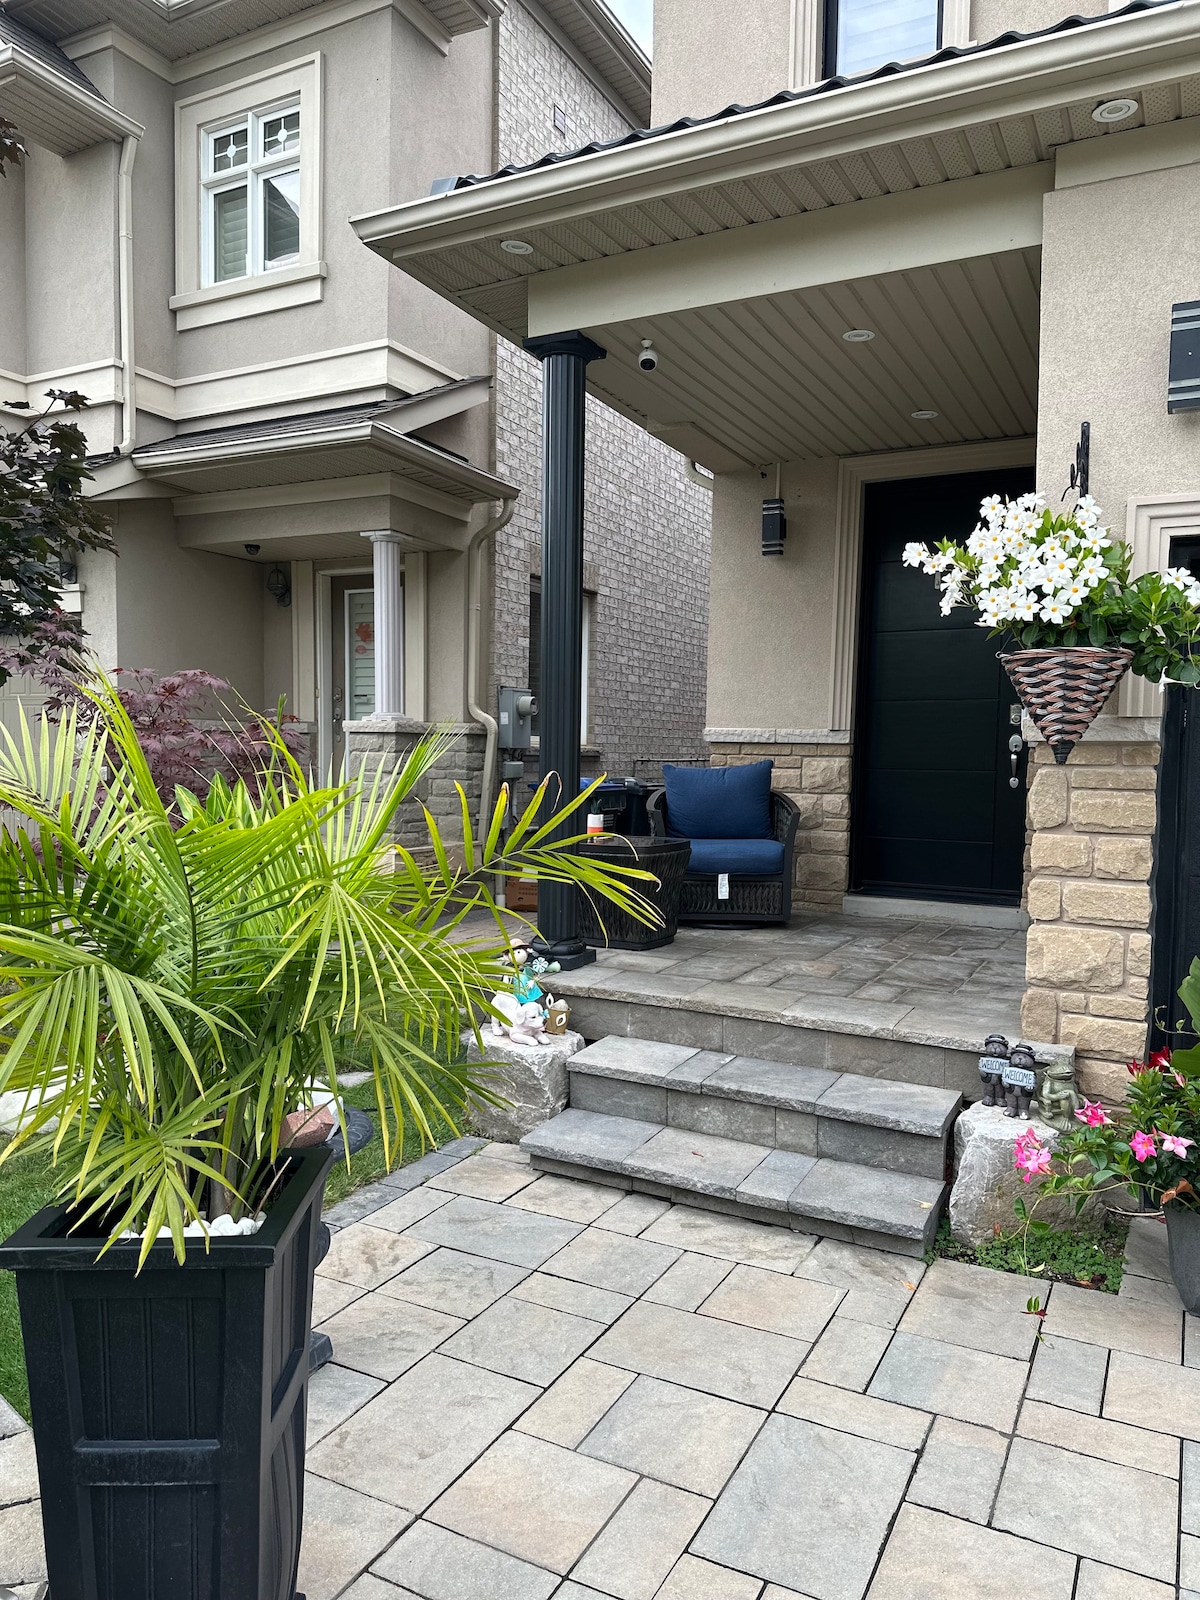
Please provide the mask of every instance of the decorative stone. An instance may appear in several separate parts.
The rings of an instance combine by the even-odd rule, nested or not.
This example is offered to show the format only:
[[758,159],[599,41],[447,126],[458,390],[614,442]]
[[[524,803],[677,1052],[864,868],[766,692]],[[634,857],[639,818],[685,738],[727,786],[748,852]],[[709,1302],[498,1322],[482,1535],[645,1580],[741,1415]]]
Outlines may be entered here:
[[568,1099],[568,1061],[585,1046],[581,1034],[571,1031],[548,1038],[547,1042],[536,1045],[523,1045],[485,1034],[482,1049],[470,1029],[462,1031],[462,1040],[469,1062],[491,1064],[497,1070],[489,1085],[509,1104],[495,1107],[476,1100],[472,1104],[472,1122],[489,1139],[514,1142],[564,1109]]
[[[956,1178],[950,1194],[949,1214],[952,1234],[959,1242],[976,1246],[992,1241],[997,1226],[1005,1233],[1012,1233],[1018,1226],[1013,1204],[1019,1195],[1031,1207],[1041,1185],[1036,1178],[1026,1185],[1014,1166],[1015,1140],[1031,1126],[1041,1141],[1054,1151],[1060,1134],[1037,1118],[1008,1118],[1000,1107],[969,1106],[955,1124]],[[1077,1218],[1074,1213],[1074,1199],[1064,1196],[1046,1199],[1038,1208],[1036,1216],[1058,1228],[1075,1230],[1100,1229],[1105,1209],[1097,1196],[1090,1197]]]

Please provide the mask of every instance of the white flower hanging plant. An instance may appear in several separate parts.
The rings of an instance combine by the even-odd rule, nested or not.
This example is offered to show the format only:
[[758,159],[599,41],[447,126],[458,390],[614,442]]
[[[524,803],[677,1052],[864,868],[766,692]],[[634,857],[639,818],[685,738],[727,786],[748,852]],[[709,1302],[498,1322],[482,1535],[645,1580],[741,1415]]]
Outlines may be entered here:
[[993,495],[981,503],[981,520],[963,546],[945,539],[932,550],[924,543],[908,543],[903,561],[933,577],[940,591],[943,616],[959,605],[978,608],[980,626],[1011,635],[1015,650],[1103,648],[1132,652],[1131,670],[1151,681],[1200,685],[1200,661],[1193,659],[1193,650],[1200,642],[1200,583],[1183,567],[1131,577],[1132,548],[1102,525],[1100,509],[1088,494],[1068,509],[1051,510],[1042,494],[1028,493],[1013,501]]

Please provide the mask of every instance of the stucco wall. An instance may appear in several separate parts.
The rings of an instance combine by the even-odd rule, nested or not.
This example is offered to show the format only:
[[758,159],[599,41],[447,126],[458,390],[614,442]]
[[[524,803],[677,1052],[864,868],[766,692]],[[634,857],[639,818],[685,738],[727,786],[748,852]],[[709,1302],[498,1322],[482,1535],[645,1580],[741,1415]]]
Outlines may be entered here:
[[[702,761],[708,754],[703,739],[710,494],[688,477],[682,457],[612,410],[589,398],[587,409],[585,536],[586,581],[591,592],[589,743],[598,748],[600,769],[656,777],[662,760]],[[503,340],[497,343],[496,471],[522,488],[513,520],[496,540],[492,662],[493,686],[527,682],[530,575],[540,571],[540,437],[541,375],[538,363]],[[553,105],[566,111],[568,144],[623,134],[628,127],[608,101],[516,0],[498,23],[498,161],[528,161],[564,143],[552,130]]]
[[[1166,415],[1171,304],[1198,296],[1197,262],[1200,258],[1200,163],[1057,189],[1046,196],[1042,273],[1042,316],[1038,454],[1039,483],[1053,493],[1061,491],[1083,419],[1091,421],[1091,490],[1117,531],[1123,531],[1129,498],[1200,490],[1200,412]],[[1130,134],[1118,138],[1137,148],[1137,135]]]
[[[765,557],[761,554],[761,501],[775,494],[774,471],[764,478],[758,471],[719,475],[714,483],[707,726],[717,729],[770,730],[826,730],[829,724],[837,464],[833,457],[802,463],[785,463],[780,477],[789,529],[783,556]],[[785,731],[778,736],[785,741],[796,734]]]
[[5,286],[0,303],[0,370],[23,376],[26,372],[25,300],[25,175],[23,167],[10,167],[0,182],[0,285]]
[[1070,15],[1078,14],[1095,15],[1107,8],[1101,5],[1073,6],[1066,0],[971,0],[971,40],[984,43],[1007,31],[1033,32],[1050,26]]
[[702,116],[718,111],[733,102],[754,103],[790,86],[792,67],[790,55],[793,0],[742,0],[735,6],[727,0],[654,0],[654,74],[652,92],[652,123],[657,126],[683,116]]
[[[225,677],[250,704],[261,704],[263,693],[263,567],[257,563],[177,547],[169,501],[125,501],[116,508],[115,531],[119,555],[111,564],[115,593],[115,628],[110,636],[92,634],[104,666],[147,667],[160,672],[199,666]],[[92,631],[100,595],[85,591],[85,625]]]

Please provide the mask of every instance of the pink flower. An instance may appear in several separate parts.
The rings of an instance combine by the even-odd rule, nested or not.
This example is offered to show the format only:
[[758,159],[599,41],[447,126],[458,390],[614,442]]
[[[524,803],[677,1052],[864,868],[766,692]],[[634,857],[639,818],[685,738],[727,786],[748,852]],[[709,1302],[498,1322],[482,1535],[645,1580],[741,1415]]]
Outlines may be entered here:
[[1179,1136],[1168,1135],[1157,1129],[1155,1131],[1161,1139],[1164,1152],[1168,1152],[1184,1158],[1188,1149],[1195,1141]]
[[1157,1153],[1153,1137],[1149,1134],[1137,1130],[1131,1137],[1130,1144],[1132,1153],[1139,1162],[1143,1162]]
[[1090,1127],[1109,1125],[1110,1121],[1099,1102],[1092,1102],[1085,1099],[1083,1108],[1075,1111],[1075,1117]]
[[1042,1145],[1031,1126],[1024,1134],[1019,1135],[1014,1144],[1014,1168],[1022,1174],[1022,1181],[1028,1184],[1034,1176],[1049,1173],[1052,1156],[1050,1149]]
[[1149,1070],[1165,1071],[1169,1068],[1171,1060],[1171,1051],[1160,1049],[1150,1055],[1147,1065]]

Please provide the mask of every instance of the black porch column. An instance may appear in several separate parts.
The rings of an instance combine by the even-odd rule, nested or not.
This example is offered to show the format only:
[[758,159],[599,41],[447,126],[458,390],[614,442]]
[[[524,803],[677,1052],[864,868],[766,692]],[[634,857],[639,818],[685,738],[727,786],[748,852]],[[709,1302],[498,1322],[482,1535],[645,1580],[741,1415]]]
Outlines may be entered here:
[[[559,775],[563,804],[579,792],[582,676],[583,506],[586,368],[589,362],[605,358],[606,351],[578,331],[528,338],[524,347],[543,362],[543,443],[541,677],[539,688],[540,773]],[[595,960],[595,953],[579,939],[577,892],[571,885],[540,884],[538,917],[543,953],[569,970]],[[577,817],[557,837],[583,832],[583,820]]]

